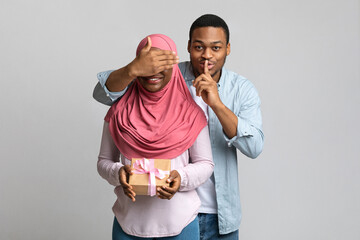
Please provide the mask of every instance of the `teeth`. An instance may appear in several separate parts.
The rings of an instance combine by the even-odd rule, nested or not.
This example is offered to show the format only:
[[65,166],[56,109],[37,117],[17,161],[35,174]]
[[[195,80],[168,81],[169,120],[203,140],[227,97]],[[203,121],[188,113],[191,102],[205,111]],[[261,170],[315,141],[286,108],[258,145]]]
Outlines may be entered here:
[[158,80],[158,78],[151,78],[148,80],[154,81]]

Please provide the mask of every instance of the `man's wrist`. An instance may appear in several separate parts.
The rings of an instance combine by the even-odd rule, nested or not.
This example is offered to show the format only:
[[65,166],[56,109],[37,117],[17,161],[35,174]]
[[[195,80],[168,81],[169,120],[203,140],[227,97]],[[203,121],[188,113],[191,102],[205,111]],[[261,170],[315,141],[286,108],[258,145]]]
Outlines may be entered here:
[[218,112],[224,111],[226,108],[226,107],[222,102],[220,99],[219,101],[215,103],[210,106],[211,108],[215,113]]
[[133,67],[132,63],[128,64],[126,67],[125,65],[125,70],[128,76],[133,79],[137,77],[137,74]]

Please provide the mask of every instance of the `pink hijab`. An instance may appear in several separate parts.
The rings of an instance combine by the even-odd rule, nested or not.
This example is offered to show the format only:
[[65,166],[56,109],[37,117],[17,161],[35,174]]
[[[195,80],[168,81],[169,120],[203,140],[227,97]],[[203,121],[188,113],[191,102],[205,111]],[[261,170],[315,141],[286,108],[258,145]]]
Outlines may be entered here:
[[[207,121],[203,111],[193,100],[187,87],[177,64],[172,68],[172,77],[168,84],[162,89],[156,92],[150,92],[143,88],[137,79],[133,83],[121,99],[110,108],[104,120],[109,122],[109,129],[115,143],[120,152],[128,159],[135,158],[150,158],[171,159],[180,155],[188,149],[193,144],[201,130],[206,126]],[[149,35],[152,42],[152,47],[177,52],[175,43],[169,37],[159,34]],[[147,42],[147,36],[139,44],[137,51],[137,55]]]

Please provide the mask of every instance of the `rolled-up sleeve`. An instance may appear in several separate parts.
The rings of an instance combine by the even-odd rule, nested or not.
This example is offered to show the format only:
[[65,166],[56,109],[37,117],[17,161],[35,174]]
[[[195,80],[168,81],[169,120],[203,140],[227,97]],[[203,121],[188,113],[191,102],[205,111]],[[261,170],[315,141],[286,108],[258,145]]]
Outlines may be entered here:
[[235,110],[238,119],[237,130],[237,135],[230,139],[224,133],[223,135],[229,147],[234,146],[247,156],[251,158],[255,158],[262,152],[264,141],[264,135],[262,131],[262,119],[260,107],[261,102],[257,92],[254,86],[248,81],[243,88],[245,89],[241,91],[248,93],[246,94],[242,94],[236,101],[240,103]]
[[109,71],[104,71],[97,74],[97,77],[100,84],[102,88],[103,88],[106,95],[112,102],[116,101],[117,99],[124,95],[127,89],[127,87],[123,90],[119,92],[112,92],[107,89],[106,85],[105,85],[107,80],[109,76],[114,70],[107,70]]

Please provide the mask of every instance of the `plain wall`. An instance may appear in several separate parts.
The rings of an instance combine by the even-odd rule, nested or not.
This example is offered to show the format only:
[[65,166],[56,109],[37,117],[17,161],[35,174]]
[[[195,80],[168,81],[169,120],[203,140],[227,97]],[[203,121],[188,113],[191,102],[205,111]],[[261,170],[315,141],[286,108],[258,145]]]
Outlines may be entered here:
[[239,176],[243,215],[240,240],[298,240],[303,239],[360,240],[360,149],[358,140],[360,116],[360,2],[355,0],[346,0],[202,1],[153,1],[33,0],[1,0],[0,5],[0,75],[1,79],[0,98],[1,113],[0,132],[1,165],[0,170],[0,240],[35,239],[39,240],[110,239],[113,217],[111,210],[115,197],[112,187],[97,174],[96,165],[104,116],[108,108],[92,99],[92,91],[97,81],[96,74],[104,70],[119,68],[134,58],[137,44],[146,34],[163,33],[175,39],[181,60],[188,60],[187,45],[189,27],[196,18],[205,13],[214,13],[224,18],[230,29],[231,55],[227,58],[226,67],[250,79],[255,85],[261,97],[265,140],[264,152],[254,161],[239,154]]

